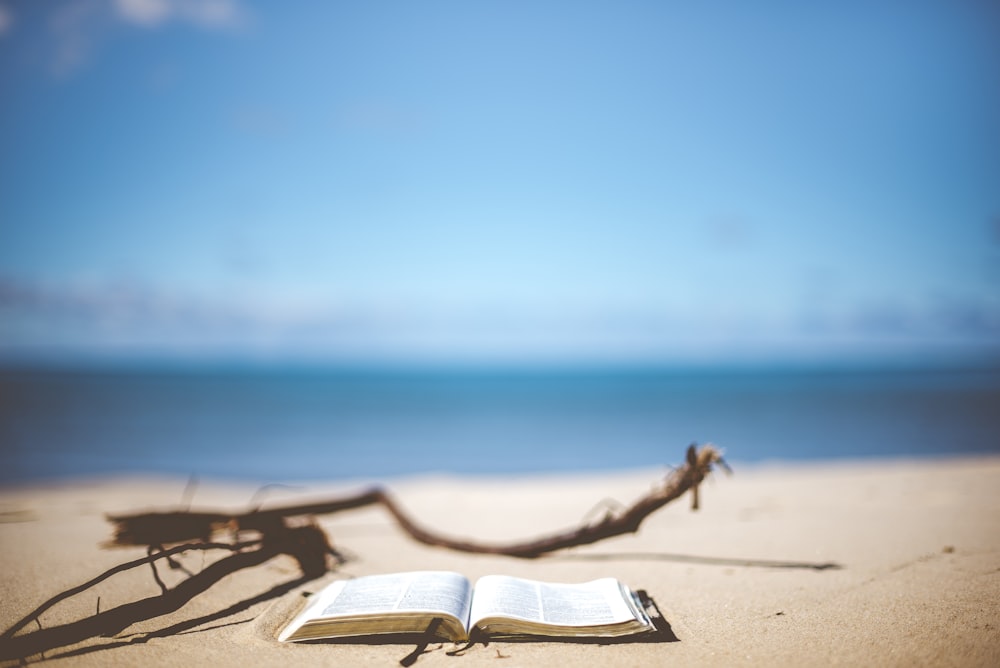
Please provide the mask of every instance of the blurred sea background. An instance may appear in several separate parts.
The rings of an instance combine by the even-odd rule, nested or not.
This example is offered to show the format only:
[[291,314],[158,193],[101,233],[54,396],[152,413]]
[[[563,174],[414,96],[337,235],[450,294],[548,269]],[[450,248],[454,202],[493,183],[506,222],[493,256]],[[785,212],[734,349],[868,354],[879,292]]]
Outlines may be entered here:
[[250,0],[0,0],[0,484],[122,473],[193,474],[274,482],[312,478],[374,478],[428,472],[515,473],[645,467],[675,464],[689,442],[716,442],[734,462],[996,454],[1000,449],[1000,11],[999,3],[883,0],[829,3],[482,1],[268,3]]
[[734,465],[765,460],[825,460],[856,458],[1000,454],[1000,369],[733,369],[687,370],[630,369],[523,371],[347,371],[304,369],[160,371],[7,373],[0,375],[0,435],[6,447],[2,481],[101,474],[147,472],[270,481],[381,477],[433,472],[485,474],[571,472],[676,465],[688,442],[710,440],[728,449]]

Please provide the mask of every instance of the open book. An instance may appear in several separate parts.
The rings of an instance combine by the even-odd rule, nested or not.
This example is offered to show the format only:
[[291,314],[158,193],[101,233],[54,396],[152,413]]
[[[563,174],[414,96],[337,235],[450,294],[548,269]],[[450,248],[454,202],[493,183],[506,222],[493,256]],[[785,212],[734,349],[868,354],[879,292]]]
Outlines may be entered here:
[[607,578],[581,584],[554,584],[506,576],[493,575],[480,578],[473,588],[469,580],[456,572],[427,571],[362,577],[334,582],[318,593],[278,636],[282,642],[324,638],[386,634],[426,633],[455,642],[466,641],[474,630],[490,636],[611,637],[647,632],[655,629],[635,594],[615,579]]

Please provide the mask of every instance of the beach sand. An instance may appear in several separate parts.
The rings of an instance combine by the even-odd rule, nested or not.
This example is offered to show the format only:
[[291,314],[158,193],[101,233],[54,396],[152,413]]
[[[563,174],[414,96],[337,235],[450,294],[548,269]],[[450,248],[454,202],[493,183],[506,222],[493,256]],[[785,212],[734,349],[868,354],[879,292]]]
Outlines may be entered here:
[[[114,637],[91,637],[70,645],[49,644],[43,656],[50,665],[396,665],[415,650],[416,644],[325,643],[304,645],[278,643],[273,637],[310,593],[336,578],[407,570],[455,570],[471,578],[500,573],[551,581],[580,582],[610,575],[649,593],[671,628],[650,642],[589,643],[492,641],[451,656],[454,644],[431,643],[415,659],[421,666],[594,664],[618,666],[761,665],[1000,665],[1000,458],[738,466],[734,476],[717,473],[701,488],[701,510],[692,513],[687,497],[651,515],[638,532],[534,560],[465,554],[417,544],[397,528],[382,508],[367,508],[318,518],[337,548],[350,556],[349,563],[322,577],[301,583],[296,562],[286,555],[227,576],[176,611],[137,622]],[[0,622],[5,630],[49,598],[86,581],[117,564],[145,556],[144,548],[101,548],[112,532],[104,514],[177,507],[187,481],[161,478],[115,478],[8,487],[0,491]],[[502,478],[429,476],[383,481],[419,521],[454,536],[491,541],[528,538],[577,525],[601,501],[611,498],[626,504],[648,491],[666,470],[645,470],[599,474]],[[147,566],[119,574],[51,608],[18,635],[54,628],[160,592]],[[256,490],[248,485],[202,480],[193,499],[193,508],[243,510]],[[285,504],[355,491],[364,485],[338,482],[271,491],[265,504]],[[193,573],[224,557],[220,553],[190,553],[181,560]],[[188,576],[161,566],[162,577],[170,587]]]

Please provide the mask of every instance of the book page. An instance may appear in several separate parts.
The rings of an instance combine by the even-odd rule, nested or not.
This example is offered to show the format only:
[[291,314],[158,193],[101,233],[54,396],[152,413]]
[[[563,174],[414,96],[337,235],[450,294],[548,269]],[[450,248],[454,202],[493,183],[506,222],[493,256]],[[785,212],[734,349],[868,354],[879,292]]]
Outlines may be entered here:
[[471,604],[471,587],[469,581],[458,573],[435,571],[418,572],[367,576],[348,580],[336,581],[319,593],[316,598],[289,626],[291,630],[313,620],[388,614],[396,612],[442,612],[455,617],[463,623],[467,621]]
[[555,584],[505,576],[486,576],[477,581],[470,619],[470,627],[487,617],[506,617],[555,626],[596,626],[613,624],[635,620],[636,614],[624,599],[621,586],[616,579],[608,578],[581,584]]
[[317,617],[328,617],[371,613],[376,614],[395,612],[444,612],[452,615],[463,621],[467,619],[470,603],[470,585],[467,579],[457,573],[429,571],[408,573],[369,576],[343,581],[342,585],[317,613]]
[[471,586],[468,580],[458,573],[438,571],[416,572],[369,576],[333,582],[317,594],[304,610],[293,619],[277,637],[281,641],[368,634],[422,632],[430,618],[441,617],[444,637],[461,638],[465,636],[471,604]]

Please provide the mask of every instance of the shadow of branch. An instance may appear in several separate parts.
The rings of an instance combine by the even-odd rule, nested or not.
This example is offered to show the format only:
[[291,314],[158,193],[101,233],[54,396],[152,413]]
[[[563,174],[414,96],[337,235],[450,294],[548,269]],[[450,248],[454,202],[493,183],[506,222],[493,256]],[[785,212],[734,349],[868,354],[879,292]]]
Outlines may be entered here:
[[130,645],[145,643],[153,639],[206,631],[227,626],[246,623],[253,620],[239,620],[200,629],[195,628],[207,623],[221,620],[244,611],[259,603],[279,597],[314,578],[307,576],[303,576],[274,587],[256,596],[238,602],[220,611],[185,621],[154,631],[138,634],[125,640],[118,640],[113,642],[70,650],[52,656],[47,658],[64,658],[83,655]]
[[[257,566],[284,552],[283,546],[267,546],[250,551],[238,553],[214,563],[162,594],[125,604],[76,621],[19,635],[0,637],[0,660],[19,660],[102,636],[115,636],[132,624],[174,612],[190,600],[208,589],[224,577],[243,569]],[[255,603],[277,596],[302,583],[313,579],[321,573],[309,572],[301,577],[273,588],[262,594],[201,618],[185,621],[146,635],[131,638],[127,641],[80,649],[78,654],[175,634],[213,620],[221,619],[246,609]],[[74,655],[72,650],[65,655]]]
[[841,569],[845,567],[835,562],[813,562],[720,557],[666,553],[652,553],[625,552],[621,553],[586,553],[553,555],[548,559],[557,560],[590,561],[612,561],[616,560],[631,561],[660,561],[718,566],[812,570],[820,571]]

